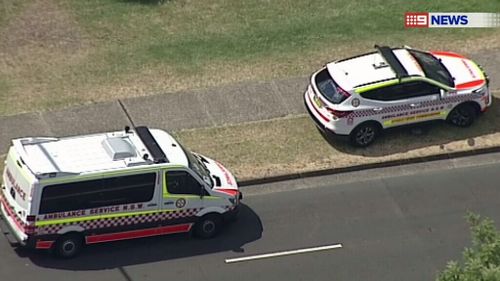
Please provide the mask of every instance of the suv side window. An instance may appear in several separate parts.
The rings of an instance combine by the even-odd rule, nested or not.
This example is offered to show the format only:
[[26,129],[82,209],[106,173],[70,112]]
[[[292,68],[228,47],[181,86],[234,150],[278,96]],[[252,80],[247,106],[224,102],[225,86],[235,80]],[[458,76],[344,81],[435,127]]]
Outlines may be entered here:
[[365,92],[361,93],[362,97],[369,99],[384,101],[391,101],[419,97],[429,95],[439,94],[439,87],[430,84],[422,81],[416,81],[414,82],[410,82],[398,84]]
[[165,173],[166,179],[166,185],[168,193],[173,194],[183,194],[200,195],[202,191],[202,186],[192,175],[185,171],[168,171]]

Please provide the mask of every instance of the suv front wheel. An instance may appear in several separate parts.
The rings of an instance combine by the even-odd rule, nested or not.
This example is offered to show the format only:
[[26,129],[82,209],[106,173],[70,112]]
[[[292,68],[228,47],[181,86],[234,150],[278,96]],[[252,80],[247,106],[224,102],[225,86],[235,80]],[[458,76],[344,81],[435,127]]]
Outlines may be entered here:
[[350,136],[350,140],[353,145],[360,147],[365,147],[373,143],[378,136],[379,134],[380,128],[374,123],[363,123],[357,127],[351,132]]
[[452,124],[459,127],[468,127],[472,125],[476,116],[477,112],[473,105],[466,103],[467,104],[462,104],[455,107],[449,114],[447,118],[447,121]]

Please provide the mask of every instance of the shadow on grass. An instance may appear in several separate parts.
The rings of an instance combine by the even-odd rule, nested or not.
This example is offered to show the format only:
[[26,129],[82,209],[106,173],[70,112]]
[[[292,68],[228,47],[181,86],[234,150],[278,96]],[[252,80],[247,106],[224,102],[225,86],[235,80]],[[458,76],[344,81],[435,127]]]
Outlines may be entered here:
[[375,143],[366,148],[357,148],[350,145],[347,140],[342,140],[329,136],[322,132],[321,133],[324,139],[334,148],[344,153],[372,157],[378,157],[390,155],[396,153],[403,153],[408,151],[432,146],[439,145],[443,152],[447,152],[444,146],[450,142],[459,141],[463,141],[463,147],[474,147],[476,142],[475,138],[485,135],[500,132],[500,99],[493,96],[493,103],[487,112],[480,114],[471,127],[467,128],[461,128],[453,126],[443,121],[436,121],[394,128],[383,131]]
[[[50,256],[49,252],[28,250],[20,248],[16,249],[18,256],[29,258],[36,265],[41,267],[68,270],[97,270],[117,268],[125,266],[141,264],[208,254],[227,251],[238,253],[244,252],[243,245],[258,240],[262,237],[263,227],[260,218],[252,209],[243,204],[237,221],[227,224],[216,238],[207,240],[192,238],[187,234],[178,234],[99,244],[86,247],[78,257],[70,260],[57,259]],[[235,253],[228,253],[229,256],[235,256]]]

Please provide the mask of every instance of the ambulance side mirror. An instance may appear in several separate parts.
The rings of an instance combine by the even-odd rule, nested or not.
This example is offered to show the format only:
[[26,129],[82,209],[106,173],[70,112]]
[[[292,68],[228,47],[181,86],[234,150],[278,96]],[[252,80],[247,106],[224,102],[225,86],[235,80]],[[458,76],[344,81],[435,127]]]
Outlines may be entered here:
[[200,198],[202,198],[206,195],[206,191],[204,186],[202,185],[200,185]]

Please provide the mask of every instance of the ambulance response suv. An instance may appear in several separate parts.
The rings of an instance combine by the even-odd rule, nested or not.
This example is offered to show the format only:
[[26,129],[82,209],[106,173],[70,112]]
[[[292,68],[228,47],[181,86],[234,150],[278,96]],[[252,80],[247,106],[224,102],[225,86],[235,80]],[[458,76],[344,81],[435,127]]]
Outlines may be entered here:
[[0,196],[1,213],[3,218],[2,231],[7,232],[7,237],[21,245],[38,249],[53,249],[59,256],[68,258],[76,255],[83,245],[127,239],[193,231],[199,237],[210,238],[217,234],[223,222],[236,216],[241,198],[234,176],[221,164],[204,156],[190,152],[165,131],[140,126],[131,131],[127,126],[124,131],[60,138],[23,138],[13,140],[7,156]]
[[382,129],[432,120],[446,120],[454,125],[462,127],[470,126],[478,114],[485,111],[492,101],[488,87],[489,81],[482,69],[473,61],[455,53],[447,52],[425,52],[416,50],[409,47],[395,48],[375,46],[377,51],[329,63],[323,68],[314,74],[304,96],[306,108],[318,127],[330,135],[339,135],[348,136],[353,144],[361,147],[370,145],[376,138]]

